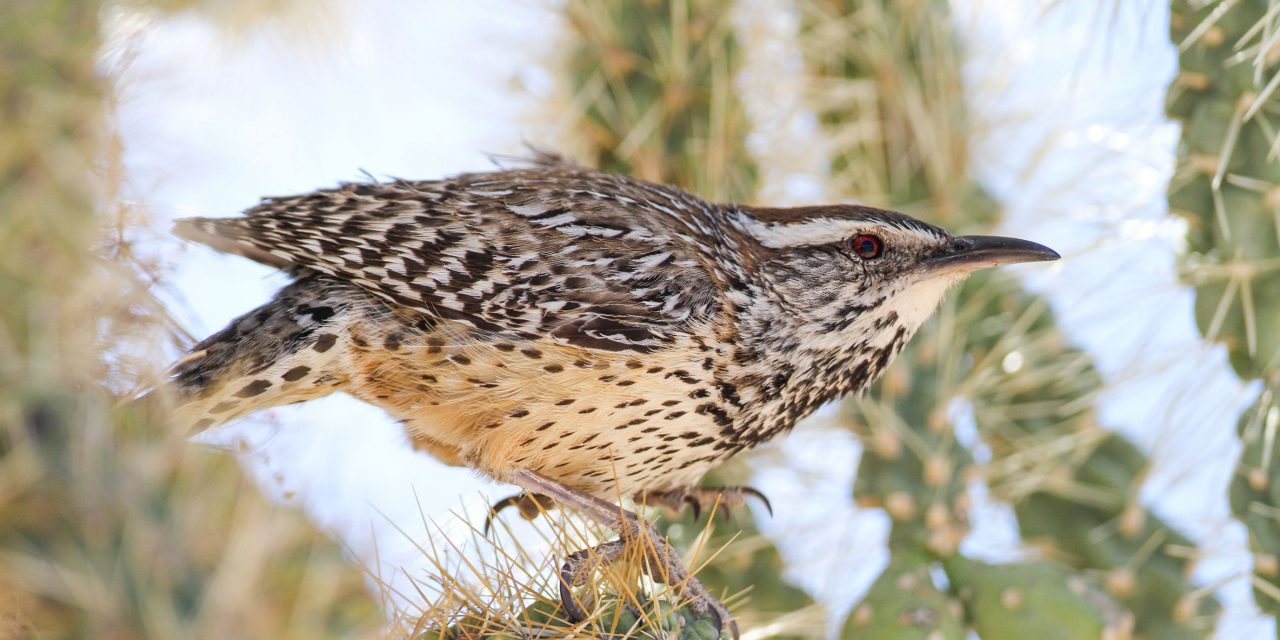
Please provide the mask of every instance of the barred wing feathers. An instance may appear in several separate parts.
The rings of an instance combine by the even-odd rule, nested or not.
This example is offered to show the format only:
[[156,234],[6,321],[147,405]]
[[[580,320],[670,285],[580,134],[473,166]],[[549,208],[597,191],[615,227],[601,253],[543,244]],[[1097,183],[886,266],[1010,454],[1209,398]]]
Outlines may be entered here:
[[716,321],[723,311],[719,302],[723,279],[700,247],[713,206],[674,189],[564,165],[463,176],[440,181],[418,182],[356,183],[296,196],[267,198],[238,218],[193,218],[177,221],[178,236],[286,270],[318,272],[348,281],[392,304],[440,319],[458,320],[480,331],[527,339],[552,339],[578,346],[608,350],[647,352],[692,333],[695,325]]

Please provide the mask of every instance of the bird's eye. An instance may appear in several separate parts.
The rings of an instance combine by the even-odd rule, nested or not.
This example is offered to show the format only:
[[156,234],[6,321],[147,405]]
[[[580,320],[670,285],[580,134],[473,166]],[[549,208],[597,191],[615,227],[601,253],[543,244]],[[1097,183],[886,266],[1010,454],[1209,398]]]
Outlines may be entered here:
[[853,238],[851,242],[851,249],[860,257],[867,260],[878,258],[883,254],[883,242],[878,236],[867,234],[862,234]]

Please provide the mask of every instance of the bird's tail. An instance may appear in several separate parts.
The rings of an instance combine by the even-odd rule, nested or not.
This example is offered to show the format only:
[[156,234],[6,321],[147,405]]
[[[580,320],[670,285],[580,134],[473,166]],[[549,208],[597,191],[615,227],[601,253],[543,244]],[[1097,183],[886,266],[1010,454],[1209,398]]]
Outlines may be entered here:
[[232,321],[226,328],[201,341],[171,368],[170,382],[177,399],[176,418],[180,426],[194,432],[214,427],[257,409],[314,399],[340,389],[347,383],[343,359],[348,357],[348,328],[360,295],[351,286],[322,276],[314,275],[302,278],[279,292],[270,302]]
[[261,263],[279,268],[286,268],[292,263],[285,258],[269,252],[253,244],[250,240],[252,236],[251,227],[253,220],[247,217],[232,217],[228,218],[183,218],[175,221],[173,233],[180,238],[205,245],[222,252],[242,256]]

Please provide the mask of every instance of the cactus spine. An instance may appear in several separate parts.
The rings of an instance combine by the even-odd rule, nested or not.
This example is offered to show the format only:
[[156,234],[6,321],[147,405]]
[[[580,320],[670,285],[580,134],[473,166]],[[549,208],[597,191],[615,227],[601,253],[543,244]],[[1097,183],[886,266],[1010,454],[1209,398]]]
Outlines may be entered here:
[[52,638],[234,637],[327,638],[375,634],[382,618],[364,588],[362,572],[343,561],[337,545],[304,524],[300,516],[272,507],[244,482],[232,459],[193,447],[170,429],[162,401],[123,404],[111,391],[142,379],[115,350],[122,344],[157,350],[156,338],[166,326],[141,277],[129,269],[125,242],[114,243],[110,260],[97,260],[91,249],[101,238],[100,195],[111,190],[119,158],[110,149],[105,109],[110,90],[98,69],[102,8],[98,3],[67,0],[16,0],[0,6],[0,127],[6,132],[0,162],[0,285],[0,475],[0,636]]
[[[1088,638],[1102,634],[1168,638],[1199,638],[1209,635],[1217,605],[1210,598],[1196,597],[1187,576],[1189,561],[1171,550],[1190,543],[1136,501],[1148,461],[1134,445],[1099,426],[1091,402],[1103,383],[1086,354],[1068,346],[1046,305],[1002,274],[979,274],[954,294],[936,321],[919,335],[868,399],[850,401],[850,423],[866,445],[853,492],[861,505],[883,507],[892,519],[890,573],[926,560],[946,576],[945,585],[897,591],[900,598],[916,598],[919,607],[936,611],[938,594],[963,602],[963,625],[1000,638],[993,616],[1001,606],[1029,628],[1057,628],[1057,637]],[[971,130],[960,79],[960,52],[951,30],[945,1],[803,0],[805,53],[816,82],[815,103],[831,141],[832,184],[852,185],[848,196],[907,211],[961,232],[980,232],[994,226],[1000,209],[969,176],[966,137]],[[1023,536],[1056,565],[1029,562],[989,567],[956,554],[967,532],[968,483],[984,479],[994,496],[1012,502]],[[897,582],[883,577],[845,624],[845,637],[864,637],[887,586]],[[975,466],[973,452],[956,441],[954,415],[970,414],[990,460]],[[909,631],[876,637],[916,637]],[[1043,606],[1019,608],[1026,601]]]
[[1196,322],[1206,339],[1225,344],[1233,370],[1244,380],[1260,379],[1263,391],[1237,423],[1243,449],[1230,488],[1229,502],[1235,516],[1246,525],[1255,559],[1252,581],[1258,607],[1273,616],[1280,615],[1280,428],[1280,296],[1280,164],[1276,151],[1274,119],[1280,104],[1275,88],[1280,52],[1273,37],[1278,25],[1273,3],[1257,0],[1194,2],[1175,0],[1171,4],[1171,39],[1179,49],[1179,72],[1170,87],[1166,107],[1169,116],[1183,123],[1176,170],[1168,191],[1169,211],[1188,222],[1187,252],[1182,261],[1185,280],[1195,287]]

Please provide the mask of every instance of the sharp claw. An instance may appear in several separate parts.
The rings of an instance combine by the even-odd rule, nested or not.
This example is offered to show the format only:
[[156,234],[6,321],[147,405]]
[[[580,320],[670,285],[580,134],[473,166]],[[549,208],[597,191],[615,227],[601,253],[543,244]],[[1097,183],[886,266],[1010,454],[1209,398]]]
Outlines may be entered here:
[[488,537],[494,520],[501,511],[508,507],[518,504],[522,494],[516,494],[502,499],[493,504],[489,510],[489,514],[486,518],[483,529],[483,536]]
[[559,591],[560,590],[561,605],[569,622],[576,623],[581,621],[586,618],[586,612],[578,604],[572,593],[571,582],[572,577],[569,571],[569,563],[567,562],[561,567]]
[[556,506],[555,501],[546,496],[532,493],[521,493],[506,497],[494,503],[490,508],[483,527],[483,536],[488,537],[491,527],[499,512],[511,506],[516,506],[520,512],[522,518],[531,521],[544,512]]
[[730,508],[727,503],[721,502],[719,509],[721,510],[725,522],[731,522],[731,512]]
[[708,606],[708,611],[714,619],[717,631],[718,632],[723,631],[724,627],[724,623],[717,607],[712,606]]
[[702,508],[700,502],[694,497],[686,494],[683,498],[683,502],[689,506],[693,513],[693,518],[696,522],[700,517]]
[[773,510],[769,499],[760,491],[752,487],[742,487],[741,490],[744,494],[752,496],[760,500],[763,504],[771,517],[773,517]]
[[[717,631],[722,632],[726,627],[726,625],[719,606],[709,605],[707,609],[714,619]],[[733,640],[740,640],[739,628],[736,621],[730,617],[727,626]]]

